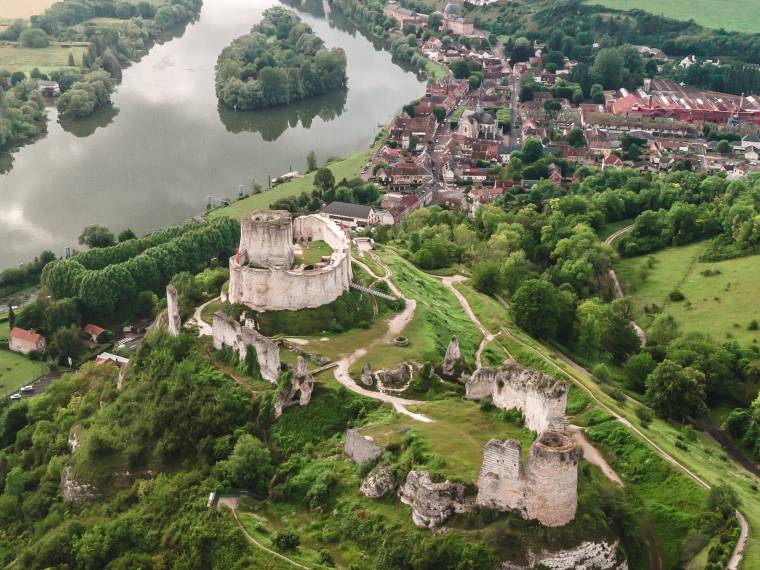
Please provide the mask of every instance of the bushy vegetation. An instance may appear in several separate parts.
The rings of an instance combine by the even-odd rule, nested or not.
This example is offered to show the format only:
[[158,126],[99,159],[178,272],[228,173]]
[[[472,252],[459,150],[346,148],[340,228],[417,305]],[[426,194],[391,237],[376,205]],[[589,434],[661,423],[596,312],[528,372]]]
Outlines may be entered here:
[[139,240],[131,240],[90,256],[84,255],[84,263],[92,263],[94,268],[90,269],[78,260],[78,256],[48,264],[43,272],[42,283],[55,299],[76,298],[87,316],[111,319],[120,312],[129,312],[138,294],[147,290],[160,294],[174,275],[182,271],[196,272],[214,260],[225,262],[236,249],[239,235],[239,223],[228,218],[219,218],[198,224],[192,224],[182,230],[166,230],[154,238],[150,237]]
[[12,83],[10,73],[0,70],[0,150],[5,150],[13,146],[27,142],[39,136],[44,130],[44,102],[37,90],[36,82],[32,80],[24,80]]
[[216,68],[216,94],[225,105],[243,111],[281,105],[346,87],[346,55],[341,48],[326,49],[322,40],[316,36],[308,25],[301,22],[295,13],[280,7],[274,7],[265,11],[263,20],[255,25],[249,34],[238,38],[221,53]]

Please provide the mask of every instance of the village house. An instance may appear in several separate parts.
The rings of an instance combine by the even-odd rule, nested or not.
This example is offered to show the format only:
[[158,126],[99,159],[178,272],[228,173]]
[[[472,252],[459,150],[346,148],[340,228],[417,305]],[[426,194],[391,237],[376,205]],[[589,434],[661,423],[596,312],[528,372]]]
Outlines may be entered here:
[[320,213],[344,227],[354,228],[362,228],[376,223],[376,218],[372,207],[363,205],[335,201],[328,204],[321,209]]
[[431,175],[425,169],[413,162],[399,163],[391,167],[390,172],[390,176],[391,180],[390,185],[394,188],[402,188],[410,186],[415,186],[423,184]]
[[89,341],[93,343],[97,344],[101,338],[107,331],[107,330],[96,325],[91,323],[89,323],[83,327],[82,331]]
[[26,355],[32,352],[45,352],[47,345],[45,337],[38,333],[33,329],[24,329],[19,327],[15,327],[11,329],[9,337],[9,349],[14,352],[20,353]]
[[471,36],[475,34],[475,28],[473,23],[466,20],[460,14],[460,9],[458,5],[449,2],[444,9],[442,27],[443,31],[450,31],[455,35]]
[[386,4],[383,10],[384,15],[395,20],[398,26],[398,28],[403,29],[405,25],[409,24],[418,27],[423,26],[423,20],[421,15],[413,11],[399,5],[395,0],[392,0]]

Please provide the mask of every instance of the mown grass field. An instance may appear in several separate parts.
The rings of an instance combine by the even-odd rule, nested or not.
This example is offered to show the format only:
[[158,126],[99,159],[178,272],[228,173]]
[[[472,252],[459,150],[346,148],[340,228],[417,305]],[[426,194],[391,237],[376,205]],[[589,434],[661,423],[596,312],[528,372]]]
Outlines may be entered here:
[[753,33],[760,31],[760,3],[755,0],[671,0],[664,2],[657,0],[585,0],[590,4],[598,4],[612,9],[627,10],[638,9],[679,20],[693,20],[704,27],[734,31]]
[[[760,304],[751,300],[757,300],[760,289],[760,254],[718,262],[703,263],[697,260],[706,247],[706,241],[682,247],[665,249],[652,255],[656,262],[643,280],[642,270],[646,271],[648,255],[619,261],[617,269],[626,296],[632,300],[636,318],[641,320],[642,327],[646,325],[644,306],[656,304],[674,317],[683,332],[706,332],[720,342],[732,338],[743,344],[760,342],[760,331],[749,330],[750,323],[754,320],[760,321]],[[684,294],[685,300],[678,302],[669,301],[668,295],[676,288]],[[706,271],[721,273],[710,276],[704,275]]]
[[[239,218],[247,212],[257,209],[266,209],[274,202],[283,198],[300,195],[304,191],[310,193],[314,187],[313,181],[316,173],[311,173],[302,177],[283,183],[263,192],[233,203],[229,206],[217,209],[209,213],[210,218],[224,216]],[[362,167],[367,162],[368,151],[361,151],[344,159],[335,161],[327,165],[334,175],[336,182],[344,178],[348,179],[358,176]]]
[[59,0],[0,0],[0,19],[7,19],[11,20],[20,19],[28,19],[32,16],[41,14]]
[[15,71],[19,70],[29,73],[33,68],[37,68],[44,73],[51,71],[60,67],[68,65],[69,54],[73,54],[76,65],[81,65],[83,55],[87,48],[83,46],[62,47],[56,43],[48,47],[36,49],[30,48],[24,48],[15,43],[3,42],[0,46],[0,69],[5,69]]

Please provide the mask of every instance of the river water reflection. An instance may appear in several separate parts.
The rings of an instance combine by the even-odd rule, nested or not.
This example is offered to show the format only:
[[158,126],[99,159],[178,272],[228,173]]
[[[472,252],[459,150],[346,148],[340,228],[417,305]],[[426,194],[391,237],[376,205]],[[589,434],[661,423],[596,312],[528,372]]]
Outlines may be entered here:
[[272,0],[205,0],[199,21],[188,26],[182,36],[155,47],[147,56],[127,69],[111,109],[104,109],[88,121],[62,126],[51,109],[48,136],[5,158],[5,173],[0,175],[0,268],[31,258],[44,248],[60,255],[66,246],[76,246],[76,238],[85,224],[102,223],[117,232],[129,226],[139,234],[182,221],[204,209],[207,196],[233,197],[253,176],[265,184],[268,175],[277,176],[291,169],[304,170],[308,151],[314,149],[320,162],[329,158],[347,155],[367,147],[384,123],[404,104],[423,93],[424,85],[415,76],[392,63],[389,52],[377,50],[371,42],[335,18],[325,19],[319,4],[310,3],[310,10],[299,14],[330,47],[344,47],[348,58],[348,90],[304,101],[291,106],[252,113],[236,113],[219,108],[214,91],[214,65],[221,50],[234,38],[248,31],[265,9],[277,3]]

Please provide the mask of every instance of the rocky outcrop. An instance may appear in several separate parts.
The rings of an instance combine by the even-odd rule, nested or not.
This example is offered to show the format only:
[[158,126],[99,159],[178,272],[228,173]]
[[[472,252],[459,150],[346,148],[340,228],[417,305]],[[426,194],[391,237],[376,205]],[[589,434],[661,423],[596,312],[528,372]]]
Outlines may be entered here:
[[403,392],[409,388],[413,375],[413,370],[411,365],[403,361],[396,370],[389,371],[382,369],[375,373],[378,389],[383,392]]
[[345,452],[356,464],[361,464],[367,461],[374,461],[380,458],[384,450],[384,448],[373,443],[371,439],[362,435],[356,429],[349,429],[346,434],[346,441],[344,447]]
[[178,298],[178,292],[175,286],[169,283],[166,288],[167,313],[168,321],[168,333],[172,336],[178,336],[181,331],[181,319]]
[[72,454],[78,450],[81,445],[81,430],[79,426],[74,426],[76,427],[71,428],[68,438],[67,443],[69,450]]
[[74,479],[73,468],[71,465],[66,465],[63,469],[61,476],[61,490],[65,503],[78,507],[82,507],[97,499],[98,495],[95,486],[87,483],[81,483]]
[[452,378],[458,378],[462,371],[463,362],[459,340],[457,336],[453,336],[450,341],[445,354],[442,366],[442,373],[445,377]]
[[558,380],[537,370],[525,368],[510,359],[499,369],[479,368],[466,383],[466,397],[477,401],[491,395],[495,406],[507,410],[515,408],[521,411],[525,419],[525,426],[538,433],[550,429],[563,430],[565,423],[565,412],[568,389],[566,382]]
[[314,381],[304,358],[299,356],[297,360],[297,365],[294,372],[293,370],[289,385],[280,385],[278,395],[274,402],[275,414],[275,419],[279,418],[282,414],[284,409],[296,405],[303,407],[309,404],[314,388]]
[[370,362],[367,362],[364,366],[362,370],[361,377],[361,381],[364,385],[369,386],[374,385],[374,378]]
[[528,565],[514,564],[508,561],[502,563],[500,570],[529,570],[540,566],[552,570],[628,570],[628,563],[619,551],[618,542],[593,542],[587,541],[574,548],[552,552],[548,551],[542,551],[537,553],[531,552],[528,556]]
[[455,513],[463,513],[469,511],[473,505],[472,498],[467,497],[464,485],[447,481],[440,483],[434,483],[426,471],[411,470],[408,475],[406,480],[399,490],[399,496],[402,502],[412,507],[412,516],[414,524],[421,528],[435,528],[441,526]]
[[249,347],[254,347],[261,375],[265,379],[276,384],[279,378],[280,366],[279,344],[262,335],[251,326],[249,320],[244,326],[223,312],[219,311],[214,314],[212,325],[213,333],[213,344],[215,349],[219,350],[224,346],[230,347],[238,353],[240,360],[245,360]]
[[378,465],[371,471],[363,481],[360,488],[360,492],[365,496],[369,498],[381,498],[393,490],[397,484],[395,476],[389,467],[385,465]]
[[502,441],[493,439],[486,443],[478,483],[477,504],[491,509],[516,511],[527,519],[534,519],[546,526],[562,526],[573,520],[577,509],[577,483],[578,453],[575,441],[564,433],[549,430],[545,432],[531,445],[525,470],[520,463],[521,443],[511,440]]

